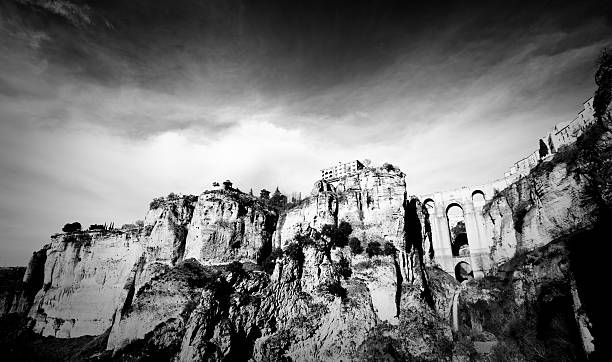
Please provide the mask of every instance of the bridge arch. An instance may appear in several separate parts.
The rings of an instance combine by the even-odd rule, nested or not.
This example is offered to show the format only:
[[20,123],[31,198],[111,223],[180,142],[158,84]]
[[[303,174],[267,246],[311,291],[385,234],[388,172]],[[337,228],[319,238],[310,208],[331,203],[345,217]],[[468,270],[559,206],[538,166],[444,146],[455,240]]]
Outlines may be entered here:
[[470,279],[474,277],[474,275],[471,267],[469,263],[462,261],[455,265],[455,276],[457,280],[457,281],[461,282],[464,280]]
[[486,203],[486,199],[485,194],[482,190],[478,189],[472,192],[471,197],[472,202],[474,206],[478,206],[476,207],[482,206]]
[[470,255],[468,237],[466,227],[465,215],[463,208],[459,203],[453,202],[448,205],[446,209],[446,217],[448,224],[449,236],[450,238],[452,257],[465,257]]

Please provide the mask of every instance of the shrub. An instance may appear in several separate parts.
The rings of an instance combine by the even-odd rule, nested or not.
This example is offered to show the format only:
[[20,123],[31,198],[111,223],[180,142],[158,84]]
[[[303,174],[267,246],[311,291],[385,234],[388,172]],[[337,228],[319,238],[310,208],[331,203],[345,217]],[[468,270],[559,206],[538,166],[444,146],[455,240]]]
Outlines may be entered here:
[[296,242],[303,246],[314,245],[314,240],[308,236],[307,235],[297,234],[294,239]]
[[164,204],[165,200],[163,197],[157,197],[152,200],[149,205],[150,209],[155,209],[160,207]]
[[135,223],[136,226],[139,227],[144,227],[144,221],[142,220],[137,220]]
[[272,251],[270,255],[265,259],[263,267],[265,272],[269,274],[273,272],[275,265],[277,259],[283,256],[283,251],[281,248],[277,248]]
[[328,237],[330,241],[330,246],[341,247],[345,247],[348,242],[348,237],[352,232],[352,227],[349,223],[345,221],[341,221],[338,227],[328,224],[324,225],[322,229],[321,234]]
[[363,248],[361,244],[361,241],[356,237],[351,237],[349,240],[348,244],[353,254],[360,254],[363,252]]
[[80,223],[78,222],[74,222],[72,223],[68,223],[63,226],[62,231],[65,232],[69,233],[72,232],[76,232],[81,231],[82,227]]
[[347,245],[348,241],[348,237],[352,232],[352,225],[345,221],[341,221],[337,229],[336,237],[334,241],[334,245],[338,247],[344,247]]
[[384,245],[383,252],[383,254],[388,256],[395,255],[396,251],[397,251],[394,245],[390,242],[386,242]]
[[304,256],[302,248],[302,246],[297,243],[290,243],[286,248],[284,252],[290,258],[294,260],[300,264],[302,264],[304,260]]
[[389,163],[384,163],[381,167],[387,171],[393,171],[397,170],[395,166]]
[[92,231],[101,230],[99,231],[105,230],[105,226],[100,224],[91,224],[88,229],[91,231]]
[[341,257],[339,261],[335,264],[334,265],[334,270],[345,279],[349,279],[352,274],[351,266],[350,262],[347,258],[343,257]]
[[328,224],[324,224],[321,230],[321,235],[326,236],[331,239],[334,235],[336,231],[334,225]]
[[322,284],[319,286],[319,290],[323,291],[329,294],[334,296],[338,296],[343,299],[345,299],[347,295],[347,293],[346,289],[342,287],[341,283],[338,281],[330,281],[332,282],[327,282]]
[[226,270],[236,276],[241,276],[245,274],[245,271],[242,264],[238,261],[233,261],[233,262],[227,265]]
[[168,194],[167,199],[170,200],[176,199],[179,197],[173,192],[172,192]]
[[374,256],[381,255],[382,252],[380,243],[376,241],[369,242],[366,248],[366,252],[367,254],[370,258]]

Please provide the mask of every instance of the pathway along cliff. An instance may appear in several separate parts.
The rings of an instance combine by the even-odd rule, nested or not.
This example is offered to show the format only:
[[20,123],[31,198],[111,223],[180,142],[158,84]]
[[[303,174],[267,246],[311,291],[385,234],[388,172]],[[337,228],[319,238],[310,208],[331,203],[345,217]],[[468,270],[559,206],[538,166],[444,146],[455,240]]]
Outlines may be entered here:
[[597,266],[602,264],[601,244],[606,241],[604,229],[611,217],[611,134],[604,126],[597,125],[548,161],[487,201],[483,213],[490,230],[490,269],[483,278],[460,282],[439,268],[432,247],[428,211],[417,198],[408,196],[402,171],[392,167],[370,167],[336,182],[318,181],[308,198],[289,208],[275,208],[268,200],[257,198],[232,188],[207,191],[198,196],[173,196],[153,201],[143,224],[130,229],[74,232],[54,235],[49,243],[34,254],[27,268],[2,269],[0,288],[2,354],[10,360],[87,360],[108,361],[145,360],[190,361],[199,360],[252,361],[488,360],[594,360],[607,354],[602,343],[600,283]]

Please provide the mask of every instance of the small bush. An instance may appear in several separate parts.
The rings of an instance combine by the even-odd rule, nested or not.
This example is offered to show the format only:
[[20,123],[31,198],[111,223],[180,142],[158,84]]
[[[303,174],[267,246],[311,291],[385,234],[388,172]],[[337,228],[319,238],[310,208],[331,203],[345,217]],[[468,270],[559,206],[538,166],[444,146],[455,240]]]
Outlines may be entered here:
[[135,223],[136,226],[139,227],[144,227],[144,221],[142,220],[137,220]]
[[381,255],[382,252],[380,243],[376,241],[369,242],[366,248],[366,252],[367,254],[370,258],[374,256]]
[[345,257],[341,257],[341,259],[335,264],[334,265],[334,270],[345,279],[349,279],[352,274],[351,265],[350,261],[346,258]]
[[93,224],[89,226],[89,230],[92,231],[101,231],[105,230],[105,226],[100,224]]
[[290,258],[294,260],[300,264],[302,264],[304,260],[304,256],[302,248],[302,246],[297,243],[290,243],[286,248],[284,252]]
[[81,231],[82,227],[80,223],[78,222],[74,222],[72,223],[68,223],[63,226],[62,231],[65,232],[69,233],[72,232],[76,232]]
[[238,261],[233,261],[233,262],[227,265],[226,270],[236,276],[241,276],[245,274],[246,273],[244,269],[242,264]]
[[172,192],[168,194],[167,199],[169,200],[173,200],[178,198],[178,196],[174,193]]
[[341,221],[337,229],[337,232],[335,236],[334,245],[338,247],[344,247],[347,245],[348,241],[348,237],[352,232],[352,227],[349,223],[345,221]]
[[386,242],[384,245],[383,252],[384,255],[388,256],[395,255],[395,254],[397,250],[394,245],[390,242]]
[[392,171],[396,170],[395,166],[389,163],[384,163],[382,166],[382,168],[389,172]]
[[333,237],[336,231],[334,225],[328,224],[325,225],[324,224],[321,230],[321,235],[331,238]]
[[157,197],[152,200],[149,205],[150,209],[155,209],[160,207],[164,204],[165,200],[163,197]]
[[342,287],[341,283],[338,281],[331,281],[333,282],[328,282],[324,283],[319,286],[319,290],[320,290],[334,296],[337,296],[343,299],[345,299],[347,295],[347,293],[346,289]]
[[348,244],[350,248],[352,253],[356,255],[359,254],[360,254],[363,252],[363,248],[359,239],[355,237],[351,237],[349,240]]
[[275,265],[277,259],[283,256],[283,251],[281,248],[277,248],[272,251],[270,255],[265,259],[263,267],[265,272],[269,274],[273,272]]
[[313,239],[307,235],[297,234],[294,239],[296,242],[303,246],[305,246],[314,245],[315,243]]
[[334,247],[345,247],[348,243],[348,237],[352,232],[352,227],[349,223],[345,221],[341,221],[338,227],[333,226],[335,225],[328,224],[324,225],[321,232],[322,235],[328,237],[330,241],[330,246]]

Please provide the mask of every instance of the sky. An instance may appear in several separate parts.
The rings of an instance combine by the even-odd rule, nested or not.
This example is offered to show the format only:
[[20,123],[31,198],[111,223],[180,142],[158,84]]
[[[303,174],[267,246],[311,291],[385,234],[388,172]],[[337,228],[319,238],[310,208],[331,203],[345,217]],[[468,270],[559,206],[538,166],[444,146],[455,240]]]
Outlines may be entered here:
[[347,1],[172,0],[3,0],[0,4],[0,265],[25,265],[30,256],[67,222],[79,221],[84,225],[113,222],[118,226],[144,218],[151,198],[170,193],[199,194],[214,182],[229,179],[242,191],[279,188],[282,192],[308,194],[322,169],[339,161],[370,159],[373,164],[392,163],[405,171],[408,193],[416,195],[482,183],[502,177],[505,170],[538,147],[538,140],[559,122],[572,120],[594,91],[595,60],[603,47],[612,45],[612,7],[609,1]]

